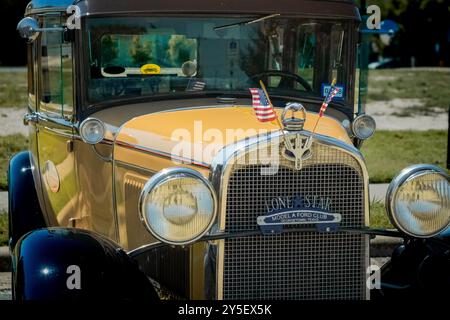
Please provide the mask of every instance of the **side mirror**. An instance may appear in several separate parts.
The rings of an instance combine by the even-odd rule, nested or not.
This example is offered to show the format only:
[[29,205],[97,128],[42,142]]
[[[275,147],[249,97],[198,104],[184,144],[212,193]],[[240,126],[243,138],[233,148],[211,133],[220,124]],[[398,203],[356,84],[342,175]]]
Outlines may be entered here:
[[25,17],[18,23],[17,28],[18,31],[21,37],[31,41],[35,40],[38,37],[39,33],[39,26],[37,21],[33,18],[29,17]]
[[25,17],[18,23],[17,28],[18,31],[21,37],[26,39],[30,41],[33,41],[39,36],[40,32],[49,32],[64,31],[64,28],[60,27],[48,28],[40,28],[38,23],[37,20],[31,17]]

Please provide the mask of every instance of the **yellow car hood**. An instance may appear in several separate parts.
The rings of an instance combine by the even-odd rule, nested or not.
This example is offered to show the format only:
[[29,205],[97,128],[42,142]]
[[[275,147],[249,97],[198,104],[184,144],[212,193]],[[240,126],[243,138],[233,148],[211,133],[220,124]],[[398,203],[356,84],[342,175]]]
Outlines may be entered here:
[[[206,165],[211,164],[212,160],[219,150],[228,144],[262,133],[279,130],[278,122],[259,122],[256,117],[251,107],[211,107],[205,108],[188,109],[141,115],[123,124],[116,137],[116,145],[127,147],[162,155],[167,157],[180,155],[183,159]],[[350,144],[351,140],[343,126],[335,119],[325,116],[321,120],[317,130],[318,134],[329,136]],[[318,116],[316,113],[307,113],[304,130],[312,131]],[[276,109],[279,117],[283,109]]]

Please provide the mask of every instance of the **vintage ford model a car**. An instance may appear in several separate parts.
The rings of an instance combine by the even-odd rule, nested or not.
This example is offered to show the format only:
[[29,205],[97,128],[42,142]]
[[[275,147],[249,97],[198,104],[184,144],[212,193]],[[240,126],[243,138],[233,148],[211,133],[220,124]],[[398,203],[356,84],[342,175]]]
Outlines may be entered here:
[[[352,1],[260,1],[256,4],[243,1],[174,1],[32,0],[17,28],[28,41],[28,110],[23,122],[29,126],[29,150],[12,157],[9,168],[10,246],[13,253],[13,293],[15,300],[108,297],[123,299],[156,299],[154,286],[170,292],[175,296],[194,299],[365,299],[372,297],[427,295],[449,288],[450,185],[447,173],[432,165],[417,165],[404,169],[392,183],[387,195],[388,214],[398,230],[374,230],[369,227],[369,177],[359,147],[376,130],[373,119],[364,114],[364,68],[358,68],[361,18]],[[391,261],[382,268],[381,287],[368,281],[370,237],[377,234],[403,238],[405,242],[394,251]],[[259,88],[259,81],[265,83],[279,121],[259,122],[254,114],[249,88]],[[316,127],[319,109],[333,82],[336,78],[337,95]]]

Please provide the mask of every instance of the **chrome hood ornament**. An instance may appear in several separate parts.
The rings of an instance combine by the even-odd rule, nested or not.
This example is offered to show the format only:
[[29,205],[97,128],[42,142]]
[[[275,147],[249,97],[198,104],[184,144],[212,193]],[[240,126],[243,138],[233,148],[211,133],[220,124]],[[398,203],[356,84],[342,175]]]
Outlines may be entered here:
[[[295,162],[295,170],[302,170],[302,161],[309,159],[312,155],[311,151],[312,139],[309,139],[300,134],[303,129],[306,119],[306,110],[302,104],[298,103],[288,103],[285,108],[282,114],[281,119],[284,129],[289,132],[288,134],[283,134],[285,145],[282,154],[286,159]],[[292,114],[290,118],[285,117],[290,110]],[[301,117],[299,118],[295,117],[295,113],[300,113]],[[297,132],[295,135],[289,134],[290,132]]]

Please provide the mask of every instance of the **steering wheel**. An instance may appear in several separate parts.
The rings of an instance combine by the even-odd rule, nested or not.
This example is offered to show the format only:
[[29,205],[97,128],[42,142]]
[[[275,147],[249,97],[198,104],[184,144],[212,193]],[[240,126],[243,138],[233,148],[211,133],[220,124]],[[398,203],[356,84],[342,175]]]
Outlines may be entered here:
[[294,89],[294,81],[299,83],[307,92],[312,92],[313,90],[309,83],[305,79],[300,76],[296,74],[284,71],[274,70],[267,70],[257,74],[250,76],[250,79],[255,82],[258,82],[258,80],[262,80],[263,82],[268,83],[267,78],[271,76],[275,76],[282,77],[278,85],[278,88],[285,88]]

